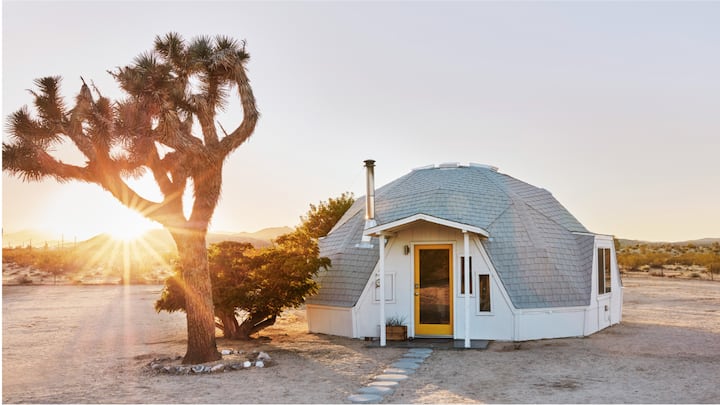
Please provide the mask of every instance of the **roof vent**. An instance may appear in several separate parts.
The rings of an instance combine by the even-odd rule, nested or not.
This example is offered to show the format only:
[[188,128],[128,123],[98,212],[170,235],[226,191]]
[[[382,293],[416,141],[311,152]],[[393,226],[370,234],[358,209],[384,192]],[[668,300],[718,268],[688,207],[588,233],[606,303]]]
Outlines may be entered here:
[[475,167],[488,169],[496,172],[498,171],[498,167],[490,165],[477,163],[472,162],[468,164],[471,167]]
[[438,165],[438,168],[455,168],[460,167],[460,163],[458,162],[445,162],[447,163],[442,163]]

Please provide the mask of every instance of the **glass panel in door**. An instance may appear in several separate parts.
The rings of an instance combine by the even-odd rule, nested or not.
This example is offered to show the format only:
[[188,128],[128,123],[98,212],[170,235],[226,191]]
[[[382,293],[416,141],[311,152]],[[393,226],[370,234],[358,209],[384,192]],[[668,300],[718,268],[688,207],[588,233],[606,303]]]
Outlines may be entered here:
[[452,335],[452,323],[453,319],[452,302],[452,245],[416,245],[415,251],[415,335]]

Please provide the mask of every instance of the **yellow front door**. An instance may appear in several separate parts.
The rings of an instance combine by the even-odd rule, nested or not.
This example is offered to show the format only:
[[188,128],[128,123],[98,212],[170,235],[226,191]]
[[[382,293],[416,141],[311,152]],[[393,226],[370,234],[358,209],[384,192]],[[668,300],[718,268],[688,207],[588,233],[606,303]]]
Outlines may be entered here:
[[453,253],[451,244],[443,244],[441,245],[416,245],[414,250],[415,296],[415,335],[449,336],[453,335],[453,293],[452,289],[453,283],[452,277],[453,273],[452,264]]

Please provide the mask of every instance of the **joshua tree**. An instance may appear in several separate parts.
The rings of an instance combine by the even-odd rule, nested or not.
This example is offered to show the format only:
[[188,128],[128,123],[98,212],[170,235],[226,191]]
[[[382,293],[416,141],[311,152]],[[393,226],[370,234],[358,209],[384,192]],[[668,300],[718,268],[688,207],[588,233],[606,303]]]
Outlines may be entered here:
[[[197,37],[186,43],[177,33],[155,37],[154,49],[137,57],[130,65],[109,72],[128,97],[112,102],[83,82],[72,108],[68,108],[60,96],[60,77],[47,77],[36,80],[38,91],[31,91],[38,116],[33,116],[25,106],[7,118],[11,142],[2,144],[3,169],[27,181],[39,181],[49,178],[62,182],[75,180],[99,185],[128,207],[161,224],[171,233],[179,253],[179,267],[187,299],[187,322],[188,342],[184,363],[199,363],[218,359],[206,243],[206,232],[221,192],[223,162],[228,156],[252,135],[259,115],[245,69],[249,56],[243,43],[227,37]],[[240,124],[229,133],[216,121],[216,112],[225,106],[233,89],[238,91],[244,115]],[[127,184],[127,178],[144,174],[149,171],[163,195],[162,202],[151,201],[142,197]],[[87,159],[82,166],[65,163],[50,154],[49,150],[56,144],[70,141]],[[186,188],[190,186],[194,198],[189,216],[184,215],[182,197]],[[199,133],[194,133],[194,122],[198,123]]]

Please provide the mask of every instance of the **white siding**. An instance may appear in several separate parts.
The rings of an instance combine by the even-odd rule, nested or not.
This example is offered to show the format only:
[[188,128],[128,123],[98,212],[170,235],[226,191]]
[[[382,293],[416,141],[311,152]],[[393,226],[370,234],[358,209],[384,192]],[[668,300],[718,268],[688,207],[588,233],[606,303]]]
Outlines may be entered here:
[[[612,325],[619,323],[622,319],[622,314],[623,294],[619,270],[617,264],[616,253],[612,237],[604,235],[596,235],[593,256],[593,263],[591,293],[591,300],[586,315],[584,329],[584,334],[589,335]],[[597,250],[601,248],[611,249],[611,292],[603,295],[598,295],[598,263]]]
[[[464,338],[464,297],[460,295],[459,285],[461,265],[459,257],[464,256],[463,247],[463,235],[460,230],[424,222],[420,222],[407,227],[391,238],[386,248],[385,271],[393,274],[396,289],[393,293],[394,301],[387,299],[385,309],[387,316],[398,316],[405,317],[408,328],[408,336],[415,336],[414,323],[414,246],[422,244],[453,244],[453,268],[454,336],[458,339]],[[513,330],[512,309],[496,273],[490,267],[487,257],[478,241],[475,234],[471,238],[471,255],[473,259],[473,288],[477,288],[477,274],[491,274],[491,299],[492,313],[479,312],[476,295],[471,296],[471,339],[512,340]],[[378,302],[374,299],[375,295],[375,279],[379,270],[376,268],[357,305],[357,329],[359,338],[367,336],[379,336]],[[405,255],[405,246],[408,246],[409,253]]]
[[348,308],[331,307],[307,304],[306,313],[309,332],[314,333],[321,333],[339,336],[352,337],[356,337],[353,332],[352,321],[352,309]]
[[[622,307],[622,291],[612,238],[600,235],[596,236],[593,264],[591,303],[588,307],[579,307],[519,310],[514,308],[477,235],[472,234],[470,246],[473,272],[473,293],[470,298],[470,338],[478,339],[516,341],[589,335],[607,326],[620,322]],[[390,238],[386,247],[385,267],[386,277],[386,315],[404,317],[408,328],[408,336],[414,337],[414,246],[422,244],[451,244],[453,248],[453,287],[454,317],[453,333],[456,340],[465,338],[464,305],[464,296],[460,294],[461,257],[465,255],[462,232],[457,229],[425,222],[416,222],[403,228]],[[376,280],[379,269],[376,267],[354,309],[314,306],[308,305],[308,321],[310,332],[324,333],[357,338],[379,337],[380,325]],[[612,292],[599,297],[597,293],[597,248],[611,248]],[[489,274],[491,290],[491,312],[479,312],[477,291],[479,274]]]

